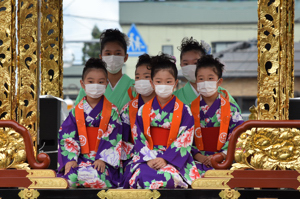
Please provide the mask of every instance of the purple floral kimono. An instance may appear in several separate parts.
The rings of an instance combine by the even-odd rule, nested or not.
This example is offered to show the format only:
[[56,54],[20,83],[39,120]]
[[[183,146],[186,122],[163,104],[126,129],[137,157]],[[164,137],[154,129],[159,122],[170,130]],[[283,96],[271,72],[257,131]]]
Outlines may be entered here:
[[[69,115],[63,123],[59,131],[58,170],[58,176],[67,179],[70,187],[80,187],[103,188],[111,188],[118,187],[120,159],[121,154],[122,134],[121,135],[122,128],[118,113],[117,107],[113,105],[111,114],[107,130],[102,136],[97,152],[92,151],[88,154],[81,154],[81,150],[75,117],[75,107],[69,114]],[[84,115],[86,123],[86,127],[99,127],[102,116],[103,100],[103,96],[99,103],[93,108],[88,104],[85,98],[83,100]],[[94,168],[93,162],[99,159],[104,161],[106,165],[105,172],[102,173]],[[64,175],[64,166],[70,161],[76,161],[79,167],[71,168],[70,172]]]
[[[214,127],[220,127],[221,109],[221,104],[220,93],[219,95],[212,105],[209,108],[208,106],[201,96],[200,97],[200,122],[201,128]],[[227,154],[228,143],[232,132],[234,128],[238,126],[244,122],[242,118],[241,114],[239,111],[239,107],[232,103],[230,103],[231,116],[229,126],[227,139],[224,145],[221,150],[217,152],[201,151],[199,151],[194,142],[193,147],[191,151],[193,156],[197,154],[197,153],[201,153],[203,155],[207,156],[222,152],[225,154]],[[196,160],[196,165],[200,174],[204,175],[205,171],[213,169],[212,167],[207,167],[203,164],[197,161]]]
[[[191,150],[194,133],[194,120],[190,108],[186,105],[184,105],[182,111],[182,118],[177,137],[175,141],[168,147],[161,145],[154,145],[152,150],[150,150],[148,142],[144,136],[143,117],[142,119],[143,106],[139,109],[135,125],[132,130],[135,144],[133,151],[134,153],[132,163],[125,169],[130,169],[124,184],[124,188],[143,188],[147,189],[170,188],[187,188],[196,178],[200,177],[190,152]],[[156,97],[154,98],[150,115],[150,127],[159,127],[167,129],[170,129],[172,123],[173,113],[176,97],[174,96],[172,100],[170,100],[162,109]],[[147,161],[157,158],[155,157],[160,157],[167,161],[167,166],[158,170],[152,169],[147,165]]]

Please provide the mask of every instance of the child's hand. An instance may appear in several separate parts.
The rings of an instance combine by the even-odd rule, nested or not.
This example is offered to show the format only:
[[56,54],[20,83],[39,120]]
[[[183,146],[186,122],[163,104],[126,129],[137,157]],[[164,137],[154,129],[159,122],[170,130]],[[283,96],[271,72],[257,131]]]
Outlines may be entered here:
[[95,165],[94,168],[95,169],[98,171],[101,171],[99,172],[104,173],[105,169],[105,162],[101,160],[97,160],[92,164]]
[[194,157],[194,159],[203,164],[205,164],[203,163],[207,160],[207,156],[205,156],[199,153],[197,153]]
[[162,158],[155,158],[154,161],[153,168],[157,170],[158,170],[166,166],[167,164],[167,162]]
[[67,172],[68,174],[71,169],[72,168],[78,167],[77,166],[77,162],[75,161],[72,161],[68,162],[65,166],[65,171],[64,176],[65,174],[66,176]]
[[147,160],[147,164],[150,168],[154,169],[153,164],[154,166],[154,160],[156,159],[153,159],[148,161]]
[[205,166],[209,168],[212,167],[211,158],[214,156],[212,155],[208,156],[205,157],[207,157],[205,161],[203,163]]

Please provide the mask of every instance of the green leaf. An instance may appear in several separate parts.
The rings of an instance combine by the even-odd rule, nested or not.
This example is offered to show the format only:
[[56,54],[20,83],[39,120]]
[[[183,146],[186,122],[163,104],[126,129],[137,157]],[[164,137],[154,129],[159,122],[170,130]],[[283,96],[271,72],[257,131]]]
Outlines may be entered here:
[[74,174],[71,174],[67,177],[69,178],[71,182],[76,182],[78,177],[77,174],[73,173]]
[[64,133],[62,137],[64,138],[62,139],[65,139],[69,138],[70,135],[66,133]]
[[164,111],[162,111],[161,117],[162,119],[166,117],[168,113]]
[[166,172],[165,171],[164,176],[166,179],[166,181],[169,181],[171,177],[171,174]]
[[122,141],[122,134],[117,134],[117,141],[118,143],[121,139]]
[[187,167],[185,167],[189,170],[188,171],[194,166],[191,164],[187,163]]
[[151,184],[147,181],[143,183],[145,184],[144,185],[147,187],[151,186],[149,185]]
[[182,157],[186,155],[187,153],[187,149],[183,147],[180,148],[180,153]]
[[75,156],[76,158],[76,154],[71,152],[71,154],[69,151],[68,158],[70,160],[72,160]]
[[73,131],[70,133],[70,137],[73,138],[75,137],[76,131]]
[[78,183],[82,185],[86,182],[84,181],[79,180]]
[[116,139],[112,139],[114,140],[107,140],[111,142],[110,143],[114,146],[118,145],[117,144],[117,143]]
[[64,156],[66,156],[70,153],[69,152],[65,150],[65,152],[64,150],[61,154]]

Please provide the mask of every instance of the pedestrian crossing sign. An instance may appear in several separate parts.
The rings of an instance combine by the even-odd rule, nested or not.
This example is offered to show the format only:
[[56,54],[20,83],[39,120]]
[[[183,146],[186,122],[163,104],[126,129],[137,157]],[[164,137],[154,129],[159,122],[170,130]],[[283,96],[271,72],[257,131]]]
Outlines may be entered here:
[[147,48],[147,46],[144,41],[142,37],[138,31],[135,25],[136,24],[132,24],[127,35],[129,37],[129,41],[130,43],[128,47],[127,52],[129,56],[139,56],[145,53],[148,53]]

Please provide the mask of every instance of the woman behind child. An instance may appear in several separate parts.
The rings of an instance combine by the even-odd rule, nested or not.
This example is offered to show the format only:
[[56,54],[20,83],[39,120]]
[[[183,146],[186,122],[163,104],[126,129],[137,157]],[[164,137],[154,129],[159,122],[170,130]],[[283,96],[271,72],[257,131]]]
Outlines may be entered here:
[[[122,107],[131,100],[130,97],[134,95],[135,97],[135,93],[128,93],[127,91],[135,82],[125,74],[122,73],[122,68],[124,64],[128,58],[127,49],[128,41],[128,37],[123,33],[116,29],[107,29],[101,34],[100,39],[100,43],[101,47],[100,52],[100,58],[105,62],[107,66],[108,76],[109,83],[105,93],[106,98],[115,105],[116,105],[119,111]],[[83,89],[81,89],[75,103],[76,106],[82,98],[86,95]]]
[[218,93],[218,87],[223,83],[222,74],[225,66],[216,59],[214,59],[212,55],[205,55],[198,60],[195,75],[196,77],[197,89],[200,94],[191,104],[191,110],[193,114],[195,122],[195,134],[194,145],[191,153],[196,161],[196,164],[200,174],[203,175],[208,170],[212,169],[211,158],[216,153],[221,153],[225,160],[227,153],[228,143],[233,129],[244,122],[239,111],[239,109],[234,103],[230,103],[229,99],[229,95],[225,90],[225,95]]
[[87,62],[83,70],[81,85],[87,95],[83,97],[76,107],[70,112],[68,117],[63,123],[59,131],[59,142],[58,161],[59,165],[58,172],[58,176],[62,177],[68,180],[70,187],[112,188],[118,186],[119,174],[118,168],[120,163],[122,136],[121,132],[122,130],[120,119],[119,119],[117,107],[107,100],[104,93],[108,83],[106,67],[105,63],[101,59],[90,58]]
[[135,124],[137,113],[139,108],[155,96],[155,92],[150,82],[151,78],[151,73],[150,66],[151,58],[148,54],[144,54],[140,56],[136,65],[135,78],[135,84],[134,88],[137,93],[137,96],[123,107],[121,111],[120,116],[122,123],[122,138],[123,142],[122,147],[122,155],[121,159],[123,160],[123,168],[125,168],[128,163],[131,159],[131,154],[134,142],[133,137],[131,130]]
[[[211,48],[209,44],[202,40],[199,42],[195,39],[192,38],[194,37],[187,38],[189,37],[186,37],[182,39],[181,45],[178,49],[181,51],[180,56],[180,64],[182,71],[183,75],[188,81],[185,86],[178,90],[174,92],[174,95],[178,97],[182,102],[188,105],[199,96],[199,92],[197,91],[197,87],[195,75],[197,60],[201,58],[201,57],[211,53]],[[230,94],[229,95],[228,93],[230,102],[234,104],[240,109],[236,102]],[[226,91],[227,90],[221,87],[218,87],[218,92],[224,95]]]
[[151,64],[151,82],[153,89],[155,89],[156,96],[149,101],[139,109],[135,124],[132,129],[132,134],[134,138],[134,147],[133,162],[130,166],[130,172],[125,181],[124,188],[143,188],[147,189],[170,188],[188,188],[192,181],[200,177],[190,152],[192,144],[194,129],[194,121],[189,107],[185,105],[172,94],[178,83],[177,76],[177,70],[174,59],[164,54],[152,57]]

